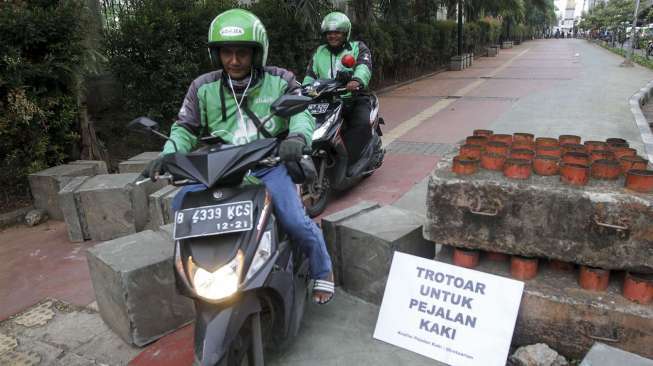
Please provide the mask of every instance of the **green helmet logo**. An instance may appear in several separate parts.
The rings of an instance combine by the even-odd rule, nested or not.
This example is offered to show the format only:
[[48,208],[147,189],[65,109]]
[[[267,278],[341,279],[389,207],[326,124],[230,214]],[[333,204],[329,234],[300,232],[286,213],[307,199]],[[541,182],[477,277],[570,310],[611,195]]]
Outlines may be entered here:
[[346,40],[349,41],[351,32],[351,22],[348,17],[344,13],[340,12],[333,12],[326,15],[322,22],[321,27],[321,32],[324,33],[328,32],[333,31],[341,32],[346,34]]
[[262,67],[266,65],[269,43],[267,33],[260,19],[250,12],[242,9],[232,9],[219,14],[212,22],[209,30],[208,39],[209,53],[212,63],[217,67],[222,67],[219,55],[219,48],[226,45],[245,46],[253,47],[255,49],[253,62],[255,67]]

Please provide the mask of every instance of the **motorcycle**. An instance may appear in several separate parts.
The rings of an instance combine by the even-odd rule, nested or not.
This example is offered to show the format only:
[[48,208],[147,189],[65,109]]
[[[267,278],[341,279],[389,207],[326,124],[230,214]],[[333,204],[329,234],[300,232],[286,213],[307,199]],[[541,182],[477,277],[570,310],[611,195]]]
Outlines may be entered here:
[[365,178],[369,177],[382,165],[385,153],[381,139],[382,133],[380,125],[384,124],[384,119],[378,116],[379,108],[379,99],[374,93],[369,93],[372,107],[369,119],[369,125],[372,137],[364,149],[359,160],[355,162],[350,162],[343,137],[346,132],[344,124],[343,113],[344,102],[340,96],[350,92],[344,87],[351,78],[351,73],[339,71],[335,79],[319,79],[302,88],[302,94],[314,98],[308,106],[308,111],[316,118],[316,127],[313,133],[312,151],[311,155],[317,172],[317,177],[310,182],[306,182],[302,187],[302,195],[307,214],[311,217],[316,217],[324,211],[334,191],[343,191],[352,187]]
[[[194,341],[195,365],[208,366],[239,366],[246,361],[248,365],[264,366],[264,349],[277,350],[289,343],[298,333],[309,291],[308,260],[280,227],[274,213],[269,193],[263,185],[241,185],[245,176],[251,169],[274,166],[280,161],[276,154],[279,142],[276,138],[261,139],[242,146],[221,144],[217,137],[202,138],[206,146],[194,152],[167,155],[164,162],[166,174],[158,179],[170,179],[174,185],[200,184],[197,190],[192,189],[183,196],[180,209],[174,214],[174,267],[177,290],[194,301],[196,313]],[[271,105],[272,114],[263,120],[263,124],[274,115],[288,117],[305,109],[310,98],[285,94]],[[144,130],[169,139],[158,131],[158,123],[141,116],[130,123],[129,128]]]

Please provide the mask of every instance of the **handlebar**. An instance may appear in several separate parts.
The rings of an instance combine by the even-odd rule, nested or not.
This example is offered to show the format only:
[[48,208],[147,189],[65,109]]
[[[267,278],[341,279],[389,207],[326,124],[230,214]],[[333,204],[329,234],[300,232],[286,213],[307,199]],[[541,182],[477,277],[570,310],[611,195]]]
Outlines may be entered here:
[[[170,180],[173,185],[183,185],[197,183],[197,182],[189,179],[175,180],[173,176],[169,173],[166,173],[155,178],[154,181],[162,179]],[[276,165],[281,162],[281,158],[277,156],[269,157],[258,161],[259,165],[271,166],[269,167]],[[306,159],[311,157],[312,151],[313,150],[308,146],[304,148],[302,158]],[[139,186],[147,182],[152,181],[150,177],[137,181],[134,185]]]

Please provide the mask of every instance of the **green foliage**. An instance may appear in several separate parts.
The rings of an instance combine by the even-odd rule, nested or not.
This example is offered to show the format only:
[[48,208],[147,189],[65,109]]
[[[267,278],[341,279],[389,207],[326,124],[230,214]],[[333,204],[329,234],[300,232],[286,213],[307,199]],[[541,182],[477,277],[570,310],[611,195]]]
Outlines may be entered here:
[[0,155],[0,184],[7,195],[23,194],[27,191],[26,175],[62,162],[70,156],[79,138],[76,132],[78,107],[79,81],[84,70],[88,49],[84,42],[87,14],[82,1],[70,0],[54,1],[33,1],[5,2],[0,8]]
[[165,125],[171,123],[177,112],[190,83],[201,74],[211,69],[206,47],[207,41],[207,31],[213,18],[222,11],[232,7],[233,3],[229,1],[198,2],[187,0],[150,0],[134,2],[133,7],[118,14],[118,26],[106,30],[105,40],[110,66],[114,76],[122,83],[126,110],[135,115],[147,115],[161,122]]

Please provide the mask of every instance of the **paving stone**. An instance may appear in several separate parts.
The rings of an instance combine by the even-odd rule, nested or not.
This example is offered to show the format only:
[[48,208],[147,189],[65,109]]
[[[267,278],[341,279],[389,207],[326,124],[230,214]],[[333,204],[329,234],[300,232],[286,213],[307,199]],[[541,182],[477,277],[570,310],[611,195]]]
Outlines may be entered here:
[[341,286],[342,272],[342,254],[340,246],[341,242],[339,238],[338,224],[348,219],[380,207],[378,203],[374,202],[364,201],[355,205],[322,218],[321,221],[321,226],[328,251],[331,258],[336,284]]
[[64,216],[59,206],[58,192],[74,177],[79,176],[91,176],[95,175],[95,165],[82,165],[72,164],[70,165],[61,165],[46,169],[36,173],[30,174],[28,177],[31,192],[34,199],[34,207],[39,208],[46,209],[51,218],[57,220],[63,220]]
[[[538,343],[544,343],[569,359],[580,359],[586,354],[597,339],[614,339],[613,346],[649,358],[653,357],[653,348],[650,343],[653,338],[653,307],[649,305],[642,305],[629,301],[620,294],[623,278],[622,273],[612,273],[608,289],[602,293],[581,289],[577,282],[577,271],[564,272],[552,269],[540,260],[537,276],[533,279],[526,281],[512,340],[513,346],[523,346]],[[509,262],[493,262],[482,258],[479,265],[473,269],[505,277],[510,277]],[[439,255],[438,260],[448,263],[452,263],[452,247],[446,246]]]
[[0,333],[0,354],[1,354],[14,350],[17,346],[18,344],[16,338]]
[[136,234],[101,243],[88,250],[87,255],[91,277],[101,315],[106,324],[127,343],[139,346],[143,346],[184,325],[194,319],[194,308],[191,300],[178,294],[176,290],[173,268],[173,243],[168,234],[147,230]]
[[451,172],[451,154],[442,158],[430,178],[427,195],[427,216],[424,237],[436,243],[529,256],[543,257],[608,269],[626,269],[636,272],[653,273],[653,233],[651,223],[653,219],[653,194],[641,194],[625,190],[623,177],[616,181],[600,181],[592,179],[586,187],[575,187],[561,183],[559,176],[545,177],[534,175],[525,180],[507,180],[500,172],[481,171],[473,175],[460,177]]
[[152,182],[147,182],[142,185],[135,185],[139,174],[129,173],[127,174],[119,174],[99,175],[91,178],[82,184],[76,191],[79,196],[80,210],[87,225],[89,237],[94,240],[107,240],[141,231],[147,223],[148,210],[147,205],[147,186]]
[[42,326],[46,324],[53,318],[55,314],[52,309],[53,301],[46,301],[33,307],[22,313],[13,319],[13,322],[19,325],[30,328],[33,327]]
[[58,193],[59,199],[59,204],[64,216],[67,227],[69,238],[72,242],[82,242],[86,239],[90,239],[90,237],[86,221],[81,210],[79,194],[76,192],[79,187],[91,177],[82,176],[80,177],[75,177],[66,184]]
[[592,346],[592,347],[579,366],[653,366],[653,360],[639,356],[635,354],[598,342]]
[[341,282],[344,289],[353,295],[375,304],[381,304],[386,282],[394,252],[398,251],[426,258],[433,258],[435,253],[435,245],[423,239],[422,234],[422,226],[423,220],[417,214],[391,206],[384,206],[347,219],[337,224],[338,240],[342,272]]

